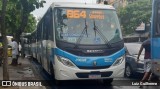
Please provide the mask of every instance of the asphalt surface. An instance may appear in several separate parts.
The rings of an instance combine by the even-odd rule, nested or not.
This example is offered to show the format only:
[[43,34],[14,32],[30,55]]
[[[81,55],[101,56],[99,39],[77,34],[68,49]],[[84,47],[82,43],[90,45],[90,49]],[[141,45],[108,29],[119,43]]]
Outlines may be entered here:
[[[37,73],[42,80],[44,85],[46,85],[46,89],[140,89],[138,84],[137,86],[136,84],[140,81],[143,76],[143,74],[136,74],[131,78],[115,78],[112,83],[111,85],[105,84],[101,81],[99,80],[81,80],[65,81],[62,82],[58,85],[57,86],[53,80],[52,81],[53,77],[48,74],[48,73],[43,70],[40,64],[34,61],[32,61],[31,64],[33,65],[33,69],[35,73]],[[160,89],[160,85],[156,86],[158,85],[154,85],[150,86],[146,85],[141,89]],[[155,83],[154,81],[153,83]]]

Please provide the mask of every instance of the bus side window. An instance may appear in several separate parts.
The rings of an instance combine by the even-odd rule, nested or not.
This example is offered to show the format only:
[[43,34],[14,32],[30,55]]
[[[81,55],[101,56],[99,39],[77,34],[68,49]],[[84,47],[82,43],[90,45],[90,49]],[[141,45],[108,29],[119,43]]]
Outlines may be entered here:
[[44,35],[45,33],[44,37],[45,36],[44,38],[47,40],[50,39],[48,40],[53,40],[53,22],[52,9],[50,9],[47,13],[45,17],[45,21],[44,19],[45,23],[44,21],[45,25]]
[[46,15],[45,16],[44,21],[43,25],[44,23],[43,32],[43,39],[48,40],[48,28],[50,23],[49,22],[49,13],[48,11]]
[[52,25],[49,25],[49,29],[48,34],[49,32],[49,37],[48,38],[53,41],[54,41],[53,36],[54,38],[53,34],[54,36],[53,31],[53,12],[51,8],[50,11],[48,12],[50,12],[49,16],[50,18],[49,23]]

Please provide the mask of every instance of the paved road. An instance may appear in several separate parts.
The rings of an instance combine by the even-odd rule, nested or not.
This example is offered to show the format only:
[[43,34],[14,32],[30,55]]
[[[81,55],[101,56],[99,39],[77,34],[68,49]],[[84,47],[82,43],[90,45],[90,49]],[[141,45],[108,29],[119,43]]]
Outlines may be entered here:
[[[45,83],[49,84],[47,85],[52,85],[50,86],[46,86],[46,89],[140,89],[139,86],[133,86],[132,83],[136,83],[138,79],[138,81],[139,81],[143,75],[135,75],[135,77],[128,79],[130,78],[118,78],[114,79],[114,80],[111,85],[103,84],[101,81],[97,80],[81,80],[67,81],[61,82],[61,84],[57,86],[53,81],[46,81]],[[45,71],[42,70],[40,65],[34,62],[31,63],[35,66],[32,67],[34,68],[36,73],[41,75],[38,76],[42,78],[41,79],[45,81],[46,80],[50,80],[52,77],[48,75]],[[143,89],[160,89],[160,86],[144,86]]]

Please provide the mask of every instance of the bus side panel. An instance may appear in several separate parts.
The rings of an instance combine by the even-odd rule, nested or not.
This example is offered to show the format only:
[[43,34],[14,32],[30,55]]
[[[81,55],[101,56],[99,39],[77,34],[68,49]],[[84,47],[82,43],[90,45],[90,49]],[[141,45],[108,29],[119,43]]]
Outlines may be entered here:
[[48,40],[44,40],[43,43],[43,54],[42,58],[43,62],[43,67],[47,72],[49,68],[48,69],[49,62],[47,61],[49,61],[48,57],[47,48]]
[[151,54],[152,52],[153,64],[152,70],[156,75],[160,76],[160,38],[152,38],[151,47],[151,52],[152,50]]
[[158,59],[160,59],[160,38],[153,38],[152,41],[152,45],[151,43],[152,47],[152,57],[157,60]]
[[44,47],[43,52],[43,56],[44,54],[43,59],[43,66],[45,70],[49,73],[50,73],[50,67],[52,63],[52,61],[50,61],[54,58],[51,57],[51,48],[53,48],[53,42],[54,44],[53,39],[53,24],[52,26],[53,22],[52,10],[53,9],[49,8],[44,17],[44,20],[43,25],[44,23],[43,29],[44,27],[43,32],[43,40],[44,38],[43,45],[43,49]]

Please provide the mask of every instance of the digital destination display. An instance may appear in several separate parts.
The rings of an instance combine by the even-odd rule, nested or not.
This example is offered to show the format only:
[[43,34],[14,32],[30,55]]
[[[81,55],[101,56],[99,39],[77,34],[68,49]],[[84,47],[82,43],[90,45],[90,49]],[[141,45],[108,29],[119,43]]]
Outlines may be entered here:
[[72,9],[68,9],[66,10],[67,16],[67,18],[74,18],[74,19],[78,18],[76,19],[80,18],[84,18],[97,19],[104,19],[105,17],[104,12],[101,10],[92,10],[88,12],[85,10]]

